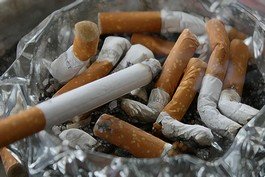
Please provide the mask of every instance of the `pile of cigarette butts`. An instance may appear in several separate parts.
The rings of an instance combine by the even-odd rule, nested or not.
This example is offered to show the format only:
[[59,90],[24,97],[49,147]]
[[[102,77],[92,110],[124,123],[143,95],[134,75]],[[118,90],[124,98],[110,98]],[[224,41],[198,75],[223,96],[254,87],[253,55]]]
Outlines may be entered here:
[[[52,97],[28,109],[12,115],[0,121],[0,147],[4,147],[16,141],[43,130],[52,130],[64,141],[68,141],[71,147],[86,150],[93,150],[100,139],[114,145],[139,158],[152,158],[176,155],[189,152],[190,147],[178,139],[194,142],[197,145],[203,147],[211,146],[215,143],[214,134],[233,140],[240,128],[258,113],[259,110],[240,102],[248,63],[252,55],[244,41],[248,36],[232,27],[228,26],[218,19],[205,19],[182,12],[161,10],[163,11],[129,12],[103,12],[98,14],[98,24],[88,21],[82,21],[75,24],[75,33],[73,44],[63,53],[51,63],[48,69],[52,77],[58,81],[62,86]],[[130,120],[108,114],[101,114],[91,128],[91,132],[86,132],[79,128],[87,126],[91,121],[87,119],[95,109],[108,103],[114,107],[118,105]],[[195,98],[197,99],[197,108],[202,124],[189,124],[183,123],[183,118]],[[129,122],[135,121],[153,126],[152,131],[147,132]],[[180,34],[176,41],[169,41],[164,34]],[[75,124],[69,124],[62,132],[58,127],[71,120]],[[163,64],[157,58],[165,57]],[[152,88],[147,92],[147,85]],[[10,151],[2,150],[5,154]]]

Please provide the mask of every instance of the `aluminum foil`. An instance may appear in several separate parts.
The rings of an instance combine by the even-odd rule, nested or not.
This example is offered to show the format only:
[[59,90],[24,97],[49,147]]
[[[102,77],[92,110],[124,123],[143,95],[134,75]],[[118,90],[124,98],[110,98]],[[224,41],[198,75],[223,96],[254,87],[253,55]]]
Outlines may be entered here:
[[[234,26],[252,37],[249,43],[255,58],[253,62],[257,64],[259,70],[262,75],[261,78],[265,79],[265,27],[264,18],[257,13],[236,1],[192,0],[155,0],[157,1],[145,0],[134,1],[126,0],[77,0],[77,1],[53,13],[49,16],[20,41],[17,48],[17,57],[15,61],[5,73],[0,77],[0,114],[2,118],[26,108],[52,96],[53,92],[58,88],[58,83],[52,79],[45,65],[45,61],[51,61],[55,59],[70,46],[73,38],[73,28],[75,23],[81,20],[90,20],[96,22],[98,12],[103,11],[112,11],[121,10],[125,11],[146,10],[158,10],[162,9],[179,10],[207,17],[215,17],[220,18],[230,25]],[[67,142],[62,142],[50,131],[43,131],[30,137],[17,142],[10,146],[13,151],[20,157],[24,165],[28,167],[30,176],[114,176],[209,176],[265,176],[265,107],[263,107],[259,113],[245,126],[240,130],[228,151],[220,158],[207,162],[189,155],[180,155],[175,157],[159,159],[140,159],[115,157],[97,152],[77,150],[68,146]],[[257,87],[256,91],[250,94],[250,99],[242,100],[248,103],[255,104],[255,107],[260,109],[265,103],[264,97],[265,89],[264,80]],[[259,81],[252,77],[252,70],[245,80],[250,83],[255,83]]]

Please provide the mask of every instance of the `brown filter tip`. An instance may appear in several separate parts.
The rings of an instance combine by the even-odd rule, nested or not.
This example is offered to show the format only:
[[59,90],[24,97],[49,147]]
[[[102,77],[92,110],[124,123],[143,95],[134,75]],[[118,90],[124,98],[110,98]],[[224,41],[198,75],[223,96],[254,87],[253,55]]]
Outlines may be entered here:
[[112,144],[117,146],[126,150],[132,154],[137,157],[144,158],[150,158],[161,157],[166,143],[158,138],[136,127],[113,116],[107,114],[103,114],[98,120],[95,125],[93,131],[96,136],[105,140]]
[[230,88],[234,88],[240,96],[242,93],[242,92],[244,84],[246,71],[247,71],[248,61],[251,55],[249,50],[247,46],[245,45],[243,41],[238,39],[233,39],[230,45],[230,58],[228,67],[225,79],[223,88],[226,89]]

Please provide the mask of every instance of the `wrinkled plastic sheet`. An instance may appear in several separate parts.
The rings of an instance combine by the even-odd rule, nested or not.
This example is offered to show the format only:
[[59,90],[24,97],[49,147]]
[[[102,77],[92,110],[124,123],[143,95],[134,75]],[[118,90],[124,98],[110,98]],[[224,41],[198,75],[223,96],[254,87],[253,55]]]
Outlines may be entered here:
[[[70,46],[73,38],[73,28],[75,23],[82,20],[90,20],[96,22],[97,18],[97,13],[101,11],[110,11],[121,10],[125,11],[148,10],[159,10],[163,8],[171,10],[179,10],[208,17],[216,17],[253,37],[249,44],[252,48],[256,64],[264,80],[265,77],[265,52],[264,39],[265,28],[264,19],[260,15],[236,1],[213,1],[181,0],[177,1],[171,0],[158,0],[154,1],[148,0],[133,1],[125,0],[79,0],[55,12],[50,15],[27,35],[20,40],[17,49],[17,58],[10,68],[0,77],[0,114],[2,118],[36,104],[50,96],[47,92],[47,82],[51,85],[56,85],[56,81],[51,80],[47,80],[49,73],[42,61],[51,61],[55,59]],[[263,107],[259,113],[246,125],[240,130],[229,150],[219,159],[208,162],[204,161],[192,156],[186,155],[180,155],[175,157],[159,159],[142,159],[114,157],[110,155],[94,152],[71,149],[67,144],[63,143],[55,136],[51,132],[43,131],[30,137],[17,142],[10,146],[13,151],[20,157],[23,163],[28,168],[30,176],[162,176],[230,176],[265,176],[265,107]],[[264,93],[264,84],[257,91]],[[264,104],[264,99],[259,101]]]

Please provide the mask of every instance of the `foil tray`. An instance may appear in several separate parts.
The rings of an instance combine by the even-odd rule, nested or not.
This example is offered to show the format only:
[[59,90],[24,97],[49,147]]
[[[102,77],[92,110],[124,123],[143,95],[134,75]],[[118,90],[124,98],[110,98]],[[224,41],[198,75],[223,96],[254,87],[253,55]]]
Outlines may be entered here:
[[[97,13],[101,11],[119,11],[154,10],[166,9],[173,10],[178,10],[207,17],[216,17],[221,19],[227,24],[234,26],[245,33],[253,37],[249,44],[253,50],[254,59],[252,62],[256,63],[261,74],[265,80],[265,24],[264,19],[261,15],[238,2],[231,0],[216,1],[212,0],[180,0],[176,1],[172,0],[140,0],[136,1],[124,0],[78,0],[73,3],[51,14],[27,35],[20,40],[17,49],[17,56],[15,61],[5,73],[0,77],[0,113],[1,117],[5,117],[10,114],[36,104],[47,97],[45,91],[46,83],[45,79],[49,77],[49,73],[42,61],[51,61],[55,59],[71,45],[73,37],[73,28],[75,23],[82,20],[86,20],[97,21]],[[263,107],[259,113],[246,125],[240,130],[230,148],[221,158],[208,162],[199,159],[188,155],[180,155],[172,158],[142,159],[113,157],[113,156],[95,152],[84,152],[80,150],[71,149],[68,145],[63,143],[49,132],[44,131],[10,145],[10,147],[18,156],[29,171],[30,176],[150,176],[261,176],[265,176],[265,107]],[[263,83],[257,91],[259,94],[263,94],[265,90]],[[265,101],[260,97],[258,99],[262,104]]]

